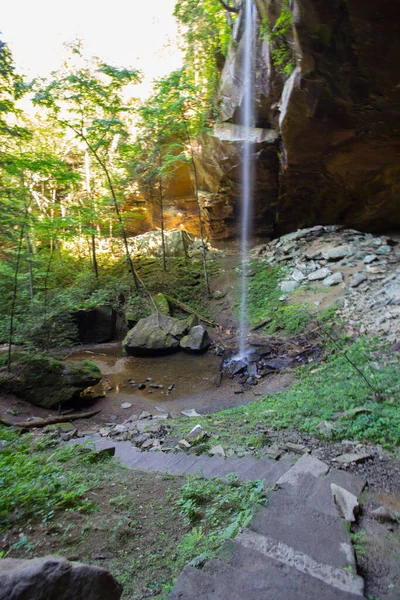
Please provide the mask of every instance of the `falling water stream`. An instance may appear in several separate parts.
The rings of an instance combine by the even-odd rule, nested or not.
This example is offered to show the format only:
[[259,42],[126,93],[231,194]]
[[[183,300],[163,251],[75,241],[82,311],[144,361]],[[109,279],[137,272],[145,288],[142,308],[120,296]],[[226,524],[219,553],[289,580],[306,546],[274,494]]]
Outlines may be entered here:
[[241,228],[241,257],[242,269],[240,315],[239,357],[244,357],[246,353],[246,343],[248,332],[248,317],[247,313],[248,295],[248,249],[251,230],[253,189],[254,181],[252,162],[252,146],[251,129],[255,123],[254,83],[255,35],[255,21],[256,15],[253,0],[245,0],[244,28],[243,77],[243,94],[241,119],[244,135],[242,169]]

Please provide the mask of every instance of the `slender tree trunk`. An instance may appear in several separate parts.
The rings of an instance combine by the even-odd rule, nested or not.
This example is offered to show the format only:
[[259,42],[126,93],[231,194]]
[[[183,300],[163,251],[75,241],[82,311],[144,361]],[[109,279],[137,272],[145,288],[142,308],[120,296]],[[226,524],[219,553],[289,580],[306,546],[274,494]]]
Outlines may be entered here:
[[126,256],[129,267],[137,290],[139,290],[139,283],[136,271],[133,264],[131,256],[129,250],[127,238],[125,229],[120,211],[118,202],[112,181],[107,167],[103,160],[100,157],[97,152],[87,140],[84,136],[83,139],[94,156],[105,174],[112,197],[115,210],[120,227],[123,239]]
[[44,309],[45,317],[47,317],[48,307],[48,281],[50,273],[52,258],[53,258],[54,248],[53,238],[51,238],[51,248],[49,260],[47,266],[44,284]]
[[63,262],[61,253],[59,244],[57,239],[55,236],[54,241],[54,247],[56,250],[58,259],[61,267],[63,267]]
[[25,207],[24,221],[23,222],[21,228],[19,240],[17,256],[17,262],[15,267],[13,289],[13,293],[11,310],[9,332],[8,352],[7,363],[7,371],[10,372],[11,370],[12,356],[12,347],[14,335],[14,327],[16,304],[17,295],[18,287],[18,277],[21,259],[21,255],[23,243],[24,236],[27,220],[27,207]]
[[201,212],[201,208],[199,198],[199,192],[198,177],[197,168],[195,162],[192,142],[188,128],[186,119],[184,115],[183,116],[187,139],[189,144],[192,168],[194,177],[195,187],[195,197],[196,201],[199,225],[199,229],[202,246],[202,256],[204,276],[206,291],[209,296],[211,295],[207,268],[206,245],[205,247],[204,236],[202,219]]
[[[93,208],[94,210],[93,201],[91,190],[91,181],[90,162],[90,158],[88,150],[86,148],[85,155],[85,170],[86,186],[86,190],[88,195],[90,207],[93,215]],[[94,232],[94,223],[91,219],[91,227],[92,231],[91,238],[91,247],[92,263],[93,269],[96,279],[98,279],[99,275],[97,258],[96,253],[96,240]]]
[[161,171],[162,165],[162,156],[160,151],[159,154],[159,166],[160,170],[159,181],[159,197],[160,219],[162,243],[163,267],[164,272],[167,270],[166,265],[166,250],[165,241],[164,220],[163,197],[163,184]]
[[28,231],[26,231],[26,243],[28,255],[28,259],[29,281],[29,288],[30,298],[33,302],[34,294],[33,270],[32,267],[32,248],[31,243],[30,236]]

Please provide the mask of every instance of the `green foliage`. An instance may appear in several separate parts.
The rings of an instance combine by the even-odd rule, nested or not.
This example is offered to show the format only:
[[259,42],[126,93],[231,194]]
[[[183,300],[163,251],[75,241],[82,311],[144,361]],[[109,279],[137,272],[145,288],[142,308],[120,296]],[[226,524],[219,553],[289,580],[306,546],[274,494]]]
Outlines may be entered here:
[[357,532],[352,532],[351,537],[352,543],[357,556],[357,558],[363,557],[366,553],[366,531],[361,529]]
[[31,435],[22,436],[8,428],[0,427],[0,484],[2,491],[0,498],[0,531],[26,522],[33,518],[47,521],[54,518],[58,511],[73,510],[84,512],[93,511],[93,503],[86,498],[85,494],[100,476],[101,466],[95,467],[92,464],[89,470],[86,466],[94,453],[87,447],[62,447],[50,452],[45,449],[46,445],[43,441],[33,450]]
[[178,546],[180,563],[190,562],[191,566],[197,566],[214,557],[224,541],[235,537],[242,527],[246,526],[251,519],[257,506],[265,504],[266,500],[266,493],[263,481],[241,483],[235,474],[230,474],[224,479],[213,478],[208,480],[201,476],[189,476],[181,491],[181,497],[176,503],[182,513],[193,527]]
[[227,54],[231,36],[231,26],[235,17],[231,16],[228,20],[226,12],[218,0],[177,0],[174,13],[180,23],[182,23],[185,42],[186,68],[191,84],[198,88],[199,99],[202,107],[202,113],[210,119],[216,118],[216,101],[218,85],[223,64]]
[[[265,333],[273,333],[278,330],[282,330],[286,333],[290,334],[294,334],[302,331],[312,318],[309,310],[305,304],[296,303],[294,304],[285,304],[280,301],[282,294],[278,287],[278,284],[283,275],[283,270],[279,267],[271,266],[260,261],[252,261],[249,266],[249,271],[252,276],[248,278],[248,316],[250,325],[255,325],[261,321],[268,320],[268,324],[264,328]],[[235,307],[237,313],[239,309],[239,301],[236,301]]]
[[294,23],[293,16],[288,7],[288,3],[284,3],[281,12],[273,27],[268,20],[264,19],[260,27],[261,36],[268,38],[271,45],[272,52],[271,52],[273,64],[277,67],[277,70],[285,76],[289,77],[293,71],[295,66],[291,38]]

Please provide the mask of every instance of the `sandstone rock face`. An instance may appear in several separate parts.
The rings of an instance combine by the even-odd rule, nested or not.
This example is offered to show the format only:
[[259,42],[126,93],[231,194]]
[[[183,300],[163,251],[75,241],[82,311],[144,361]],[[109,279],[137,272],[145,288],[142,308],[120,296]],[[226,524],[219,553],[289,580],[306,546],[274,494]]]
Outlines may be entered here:
[[23,398],[39,406],[46,408],[57,408],[69,401],[79,399],[81,393],[87,388],[100,382],[101,374],[97,366],[92,361],[84,361],[80,363],[75,363],[46,354],[39,353],[31,355],[27,352],[18,352],[13,355],[11,373],[7,373],[6,364],[7,355],[0,355],[0,388]]
[[[289,4],[294,21],[287,37],[287,47],[292,53],[293,72],[284,74],[274,63],[273,44],[257,30],[256,85],[257,136],[253,131],[255,183],[255,232],[264,234],[278,234],[319,223],[328,224],[337,223],[372,231],[399,225],[400,219],[400,165],[398,158],[400,147],[400,93],[397,48],[400,31],[400,12],[397,0],[330,0],[292,0]],[[244,137],[238,126],[243,93],[242,81],[243,26],[239,14],[233,33],[233,43],[222,74],[220,94],[220,123],[214,128],[214,135],[199,140],[197,158],[202,194],[203,215],[208,224],[208,233],[215,238],[237,233],[239,212],[241,148]],[[284,6],[283,0],[256,0],[260,24],[265,18],[273,28]]]
[[8,559],[0,560],[0,600],[119,600],[122,593],[122,587],[112,576],[109,572],[104,569],[78,563],[69,562],[61,557],[55,556],[30,560]]

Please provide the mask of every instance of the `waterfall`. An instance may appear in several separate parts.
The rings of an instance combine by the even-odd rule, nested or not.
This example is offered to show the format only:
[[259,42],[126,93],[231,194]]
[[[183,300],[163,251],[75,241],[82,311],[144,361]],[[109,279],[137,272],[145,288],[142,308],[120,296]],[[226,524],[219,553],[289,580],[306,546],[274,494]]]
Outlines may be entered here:
[[245,4],[244,13],[244,30],[243,73],[243,88],[241,122],[243,127],[244,135],[242,162],[242,187],[241,210],[241,262],[242,270],[241,287],[239,356],[244,357],[246,353],[246,343],[248,332],[247,304],[248,300],[248,249],[251,232],[252,206],[254,179],[252,162],[253,146],[251,134],[251,129],[255,124],[254,82],[256,45],[255,41],[256,21],[256,12],[252,0],[244,0]]

